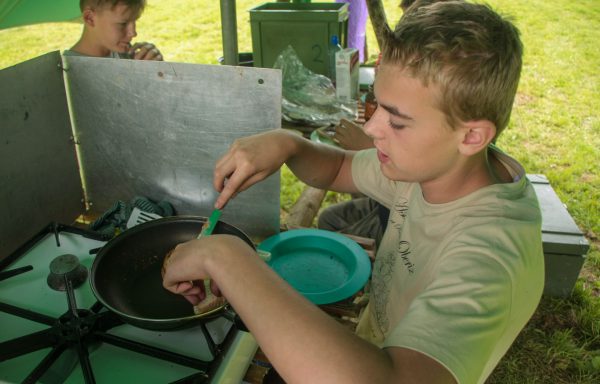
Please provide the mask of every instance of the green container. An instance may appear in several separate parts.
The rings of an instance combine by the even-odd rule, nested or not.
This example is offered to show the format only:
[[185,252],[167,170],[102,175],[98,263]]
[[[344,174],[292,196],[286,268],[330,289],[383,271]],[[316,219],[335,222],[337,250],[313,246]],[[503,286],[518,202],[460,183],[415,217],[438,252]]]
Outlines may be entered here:
[[249,10],[250,16],[254,63],[254,67],[272,68],[278,56],[288,45],[292,46],[305,66],[316,73],[329,76],[329,50],[332,36],[337,35],[342,47],[347,47],[348,3],[265,3]]

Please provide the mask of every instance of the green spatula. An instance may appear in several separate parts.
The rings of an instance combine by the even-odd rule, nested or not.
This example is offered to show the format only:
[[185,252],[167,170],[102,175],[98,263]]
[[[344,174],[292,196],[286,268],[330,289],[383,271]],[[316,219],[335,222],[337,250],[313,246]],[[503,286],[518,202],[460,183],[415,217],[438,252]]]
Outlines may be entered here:
[[221,215],[222,211],[219,209],[214,209],[211,214],[207,220],[207,222],[203,224],[200,234],[199,233],[198,238],[212,234],[213,231]]

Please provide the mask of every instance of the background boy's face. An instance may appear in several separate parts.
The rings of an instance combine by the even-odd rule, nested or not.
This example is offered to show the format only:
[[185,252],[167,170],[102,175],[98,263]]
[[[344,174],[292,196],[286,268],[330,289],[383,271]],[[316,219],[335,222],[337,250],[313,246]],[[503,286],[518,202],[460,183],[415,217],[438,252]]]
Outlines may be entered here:
[[136,21],[140,15],[139,11],[131,8],[122,3],[118,3],[114,8],[109,5],[93,10],[90,16],[93,20],[93,24],[91,29],[96,39],[97,43],[107,50],[123,53],[127,52],[130,48],[131,40],[137,35],[136,30]]
[[456,166],[459,156],[457,148],[462,140],[460,129],[453,130],[447,123],[445,114],[438,108],[436,102],[439,91],[436,85],[423,86],[420,80],[411,77],[398,66],[382,63],[377,74],[374,88],[378,106],[374,114],[364,127],[366,133],[373,138],[383,174],[390,179],[399,181],[424,182],[436,180],[448,174],[452,166]]

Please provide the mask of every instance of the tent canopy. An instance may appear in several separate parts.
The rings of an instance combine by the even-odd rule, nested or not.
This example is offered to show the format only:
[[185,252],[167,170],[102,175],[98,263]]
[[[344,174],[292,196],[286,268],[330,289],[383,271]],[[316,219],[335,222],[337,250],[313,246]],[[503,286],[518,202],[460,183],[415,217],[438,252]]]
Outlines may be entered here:
[[80,16],[79,0],[0,0],[0,29],[4,29],[13,27],[46,22],[57,22],[73,20]]

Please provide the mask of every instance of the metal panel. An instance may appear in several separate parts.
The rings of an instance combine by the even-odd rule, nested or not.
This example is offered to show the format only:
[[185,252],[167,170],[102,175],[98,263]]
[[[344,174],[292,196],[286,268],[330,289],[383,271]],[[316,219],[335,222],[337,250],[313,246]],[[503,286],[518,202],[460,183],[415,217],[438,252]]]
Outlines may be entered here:
[[53,52],[0,71],[0,82],[2,89],[0,93],[0,178],[1,182],[0,191],[1,210],[0,217],[0,259],[8,255],[51,221],[71,223],[83,212],[83,196],[70,124],[59,53]]
[[[279,71],[266,69],[160,62],[149,62],[64,56],[68,68],[67,77],[75,130],[78,138],[86,192],[94,211],[101,212],[109,208],[116,200],[128,201],[136,195],[142,195],[156,201],[167,200],[174,205],[178,214],[209,215],[217,195],[212,185],[213,170],[216,160],[223,155],[235,138],[257,133],[281,126],[281,76]],[[241,194],[224,209],[223,220],[241,228],[251,236],[260,237],[269,236],[279,231],[279,200],[280,180],[278,173]]]

